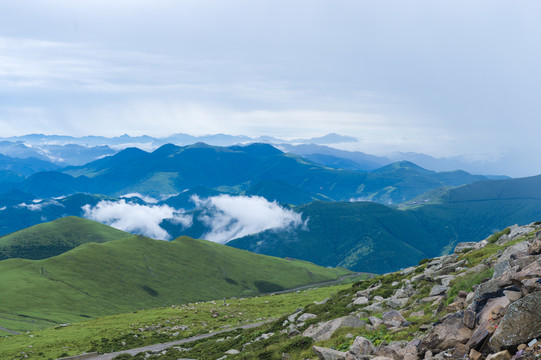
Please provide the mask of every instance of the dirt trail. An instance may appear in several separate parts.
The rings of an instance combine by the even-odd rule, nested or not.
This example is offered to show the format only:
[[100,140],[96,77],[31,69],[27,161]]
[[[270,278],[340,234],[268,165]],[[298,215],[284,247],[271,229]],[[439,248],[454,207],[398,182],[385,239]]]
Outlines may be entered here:
[[[141,352],[148,352],[161,351],[176,345],[179,345],[218,335],[218,334],[230,332],[239,329],[248,329],[257,327],[270,322],[274,321],[274,319],[265,321],[252,324],[248,324],[215,332],[197,335],[189,338],[184,339],[171,342],[151,345],[143,347],[126,350],[94,356],[89,357],[85,357],[85,359],[94,360],[110,360],[119,355],[126,353],[131,355],[135,355]],[[76,359],[76,357],[72,357],[69,359]]]
[[2,327],[0,327],[0,330],[2,330],[15,335],[18,335],[19,333]]

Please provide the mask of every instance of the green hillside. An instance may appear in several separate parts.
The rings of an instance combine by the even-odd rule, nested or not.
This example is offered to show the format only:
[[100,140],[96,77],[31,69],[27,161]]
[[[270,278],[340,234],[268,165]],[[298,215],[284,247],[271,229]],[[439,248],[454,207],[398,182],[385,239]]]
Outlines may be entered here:
[[373,203],[362,202],[354,203],[314,203],[294,208],[308,221],[307,228],[282,231],[269,231],[230,241],[229,245],[259,253],[277,256],[292,256],[326,266],[343,266],[353,270],[382,273],[413,265],[423,258],[433,257],[451,251],[457,242],[478,241],[497,231],[514,224],[527,224],[541,219],[541,176],[527,178],[477,182],[460,187],[434,192],[431,203],[399,210]]
[[424,218],[419,218],[415,214],[393,209],[376,203],[364,202],[315,202],[296,208],[308,222],[308,227],[303,229],[280,231],[268,231],[231,241],[228,245],[270,255],[282,257],[289,256],[315,262],[324,266],[343,266],[356,271],[365,271],[381,273],[409,266],[423,258],[438,255],[446,245],[456,240],[454,233],[443,226],[427,229]]
[[11,258],[42,259],[58,255],[76,247],[84,243],[91,242],[99,243],[129,237],[133,235],[91,220],[69,216],[51,222],[40,224],[0,237],[0,260]]
[[[338,278],[349,271],[341,269],[328,269],[298,260],[288,260],[259,255],[206,241],[183,237],[170,242],[150,239],[142,236],[132,236],[122,239],[101,243],[87,243],[58,256],[42,260],[11,259],[0,261],[0,318],[5,327],[15,330],[45,327],[53,324],[78,321],[91,317],[113,314],[172,304],[259,294]],[[66,222],[74,221],[73,217]]]

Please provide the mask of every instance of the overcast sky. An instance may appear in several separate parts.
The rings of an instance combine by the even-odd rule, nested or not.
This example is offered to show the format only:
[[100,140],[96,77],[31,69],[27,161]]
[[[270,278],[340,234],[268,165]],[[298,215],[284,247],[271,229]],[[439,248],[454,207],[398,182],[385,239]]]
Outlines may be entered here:
[[414,151],[439,156],[465,155],[489,160],[506,154],[525,161],[524,173],[541,173],[538,145],[541,128],[541,29],[539,1],[448,1],[276,0],[213,0],[19,0],[0,2],[0,137],[33,133],[113,136],[122,134],[163,136],[180,132],[198,135],[218,133],[274,136],[286,138],[312,137],[334,132],[359,138],[349,148],[380,155],[394,151]]

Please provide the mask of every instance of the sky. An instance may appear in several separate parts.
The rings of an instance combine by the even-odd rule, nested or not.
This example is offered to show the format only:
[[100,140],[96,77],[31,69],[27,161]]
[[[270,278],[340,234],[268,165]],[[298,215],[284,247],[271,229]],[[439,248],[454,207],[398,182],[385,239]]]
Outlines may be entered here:
[[340,0],[336,1],[230,0],[225,1],[157,0],[21,0],[0,2],[0,137],[32,133],[116,136],[120,134],[162,136],[178,133],[197,135],[223,133],[235,135],[272,136],[288,139],[314,137],[333,132],[358,138],[347,148],[383,156],[394,151],[426,153],[435,157],[460,155],[489,161],[505,157],[518,175],[541,174],[541,160],[537,155],[537,138],[541,131],[541,22],[537,19],[541,9],[540,1],[462,1]]

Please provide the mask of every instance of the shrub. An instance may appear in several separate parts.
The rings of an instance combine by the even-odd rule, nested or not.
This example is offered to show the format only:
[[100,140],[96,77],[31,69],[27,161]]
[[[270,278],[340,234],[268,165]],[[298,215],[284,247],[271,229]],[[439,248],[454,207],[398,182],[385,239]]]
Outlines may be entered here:
[[500,239],[503,235],[507,235],[510,234],[510,228],[507,228],[490,236],[487,240],[490,243],[494,243]]

